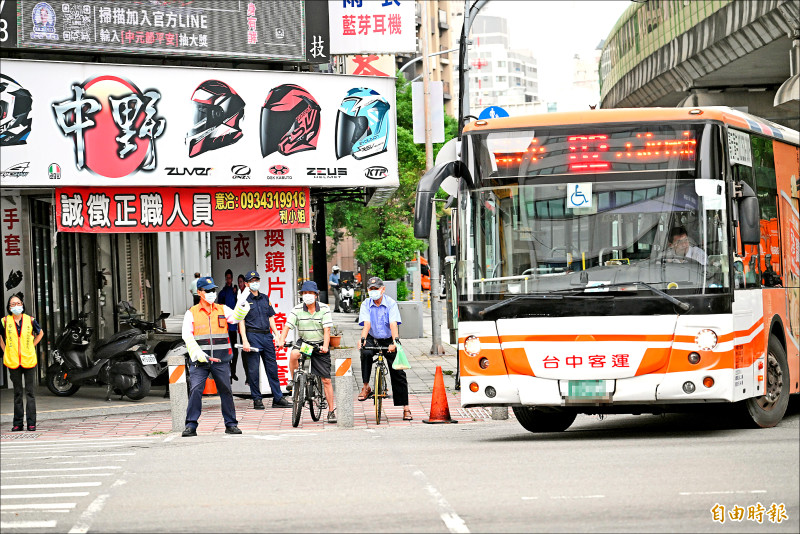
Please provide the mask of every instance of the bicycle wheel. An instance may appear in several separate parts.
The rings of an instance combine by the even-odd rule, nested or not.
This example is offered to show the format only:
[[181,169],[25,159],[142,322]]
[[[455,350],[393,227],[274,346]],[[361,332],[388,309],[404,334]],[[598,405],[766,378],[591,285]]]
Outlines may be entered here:
[[383,369],[381,365],[377,365],[376,368],[374,387],[374,402],[375,408],[376,424],[380,426],[382,411],[382,401],[384,396],[385,380]]
[[297,427],[300,421],[303,405],[305,401],[306,387],[306,378],[305,373],[296,373],[294,382],[293,391],[292,420],[292,426]]
[[318,376],[312,375],[309,380],[309,385],[308,400],[310,413],[312,420],[316,422],[320,419],[322,412],[322,397],[323,399],[321,380]]

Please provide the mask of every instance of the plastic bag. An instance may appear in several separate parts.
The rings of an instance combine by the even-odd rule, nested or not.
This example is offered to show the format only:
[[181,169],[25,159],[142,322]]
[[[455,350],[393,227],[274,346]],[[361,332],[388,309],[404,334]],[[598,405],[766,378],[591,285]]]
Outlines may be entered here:
[[405,352],[403,348],[399,343],[395,343],[396,349],[396,355],[394,360],[392,364],[392,368],[396,370],[401,370],[410,369],[410,365],[406,356]]

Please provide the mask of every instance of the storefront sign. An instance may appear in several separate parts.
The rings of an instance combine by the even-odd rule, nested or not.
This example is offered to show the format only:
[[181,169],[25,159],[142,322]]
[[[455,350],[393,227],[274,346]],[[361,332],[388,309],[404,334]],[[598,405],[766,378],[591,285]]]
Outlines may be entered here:
[[[4,102],[12,102],[0,130],[3,168],[28,162],[26,172],[9,175],[2,183],[10,187],[117,186],[236,186],[261,187],[312,186],[392,188],[398,185],[395,119],[395,90],[393,78],[303,73],[25,61],[4,59],[0,67]],[[368,170],[378,165],[388,171],[377,176]]]
[[384,55],[370,54],[366,55],[355,55],[345,56],[345,64],[346,74],[369,76],[394,76],[396,69],[395,54],[384,54]]
[[[12,294],[22,293],[27,297],[24,275],[23,247],[22,216],[22,196],[1,196],[0,201],[0,235],[2,239],[2,270],[0,282],[2,286],[2,301],[5,305]],[[27,309],[30,311],[30,304]]]
[[147,188],[118,188],[103,190],[95,188],[66,187],[56,189],[55,202],[58,231],[103,233],[185,231],[226,231],[252,228],[279,229],[309,228],[310,223],[309,192],[307,188],[181,188],[169,187]]
[[[253,58],[264,60],[297,61],[327,63],[327,5],[306,7],[307,2],[296,0],[282,0],[278,2],[224,0],[220,1],[166,2],[146,2],[130,0],[99,0],[61,1],[17,0],[17,16],[12,19],[20,31],[13,33],[11,46],[17,45],[21,48],[55,49],[138,54],[173,54],[208,57]],[[306,41],[306,31],[312,25],[315,33]],[[2,2],[13,6],[14,2]]]
[[331,47],[331,54],[398,53],[417,53],[416,37],[415,0],[332,0],[328,2]]

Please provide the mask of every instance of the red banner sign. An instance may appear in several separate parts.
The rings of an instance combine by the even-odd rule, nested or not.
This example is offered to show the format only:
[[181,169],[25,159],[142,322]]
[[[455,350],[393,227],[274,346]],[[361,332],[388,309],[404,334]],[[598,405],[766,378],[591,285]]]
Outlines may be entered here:
[[226,231],[256,229],[260,230],[308,228],[310,224],[309,189],[305,188],[192,188],[163,187],[153,188],[126,188],[66,187],[56,189],[55,197],[58,231],[100,233],[187,231]]

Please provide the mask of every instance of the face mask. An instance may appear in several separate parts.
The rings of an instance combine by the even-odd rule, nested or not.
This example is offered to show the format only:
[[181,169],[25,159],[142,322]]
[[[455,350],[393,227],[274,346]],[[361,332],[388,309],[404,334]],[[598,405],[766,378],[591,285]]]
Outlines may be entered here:
[[209,304],[213,304],[215,302],[216,298],[216,292],[205,292],[204,298]]
[[260,287],[260,283],[258,282],[252,282],[249,284],[249,288],[254,291],[258,291]]
[[368,293],[369,297],[373,300],[377,300],[381,298],[381,291],[379,290],[369,290]]
[[11,306],[10,309],[11,313],[15,315],[19,315],[22,314],[23,310],[23,306]]
[[306,294],[302,295],[302,297],[303,302],[307,305],[311,305],[315,303],[316,299],[316,295],[312,294]]

